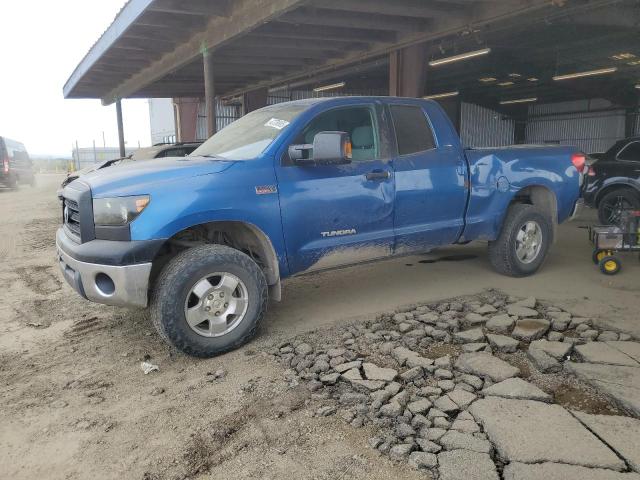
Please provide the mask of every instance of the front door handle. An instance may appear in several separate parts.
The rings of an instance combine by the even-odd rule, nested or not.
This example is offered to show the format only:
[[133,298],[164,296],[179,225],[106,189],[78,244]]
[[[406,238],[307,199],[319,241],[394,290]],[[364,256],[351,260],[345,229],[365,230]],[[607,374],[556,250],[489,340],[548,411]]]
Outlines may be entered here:
[[389,171],[385,170],[375,170],[371,172],[370,172],[365,175],[365,178],[369,181],[383,181],[389,179],[391,175]]

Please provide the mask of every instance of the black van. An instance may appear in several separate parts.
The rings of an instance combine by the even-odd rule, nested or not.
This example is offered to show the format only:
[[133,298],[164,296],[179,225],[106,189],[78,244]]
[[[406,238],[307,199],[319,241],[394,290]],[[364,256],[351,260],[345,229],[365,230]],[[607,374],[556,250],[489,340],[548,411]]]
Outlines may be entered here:
[[35,177],[32,168],[32,162],[25,147],[22,143],[4,137],[0,137],[0,182],[6,186],[14,189],[18,183],[23,184],[30,184],[32,187],[35,183]]

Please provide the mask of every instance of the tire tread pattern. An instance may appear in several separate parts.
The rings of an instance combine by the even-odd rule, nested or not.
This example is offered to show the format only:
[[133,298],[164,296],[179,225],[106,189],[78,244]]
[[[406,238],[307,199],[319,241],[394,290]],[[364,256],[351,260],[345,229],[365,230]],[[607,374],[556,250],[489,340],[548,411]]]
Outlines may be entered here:
[[489,242],[489,259],[491,264],[496,271],[501,274],[513,277],[522,277],[535,273],[536,269],[530,272],[524,271],[519,267],[515,254],[513,242],[513,237],[528,216],[539,216],[547,221],[546,228],[550,238],[542,238],[548,245],[543,245],[542,250],[539,254],[545,256],[552,241],[553,243],[551,221],[540,209],[528,204],[514,204],[509,207],[500,233],[497,239]]
[[[256,333],[264,317],[268,303],[268,290],[263,272],[257,264],[247,255],[235,249],[222,245],[204,245],[189,249],[179,254],[167,264],[160,274],[151,295],[150,308],[150,316],[154,326],[163,340],[170,345],[192,356],[207,358],[233,350],[248,342]],[[210,348],[204,348],[194,343],[178,328],[172,328],[172,323],[168,318],[176,308],[175,302],[182,302],[175,293],[183,283],[189,281],[190,269],[191,265],[201,265],[205,263],[234,263],[246,270],[257,282],[259,294],[258,303],[258,310],[254,319],[246,318],[242,321],[253,321],[251,327],[238,339],[222,347]]]

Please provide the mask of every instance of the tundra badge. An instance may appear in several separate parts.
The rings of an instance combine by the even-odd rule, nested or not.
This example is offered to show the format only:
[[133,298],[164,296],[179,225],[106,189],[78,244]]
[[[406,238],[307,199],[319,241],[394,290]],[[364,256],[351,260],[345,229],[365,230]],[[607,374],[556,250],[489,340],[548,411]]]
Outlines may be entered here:
[[354,235],[357,233],[356,229],[346,229],[342,230],[330,231],[325,232],[321,232],[322,237],[333,237],[337,236]]

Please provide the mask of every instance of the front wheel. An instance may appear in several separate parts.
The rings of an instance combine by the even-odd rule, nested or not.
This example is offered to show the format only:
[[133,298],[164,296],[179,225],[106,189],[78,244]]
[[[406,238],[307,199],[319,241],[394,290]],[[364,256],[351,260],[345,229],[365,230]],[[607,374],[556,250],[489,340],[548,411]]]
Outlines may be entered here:
[[154,325],[163,339],[179,350],[189,355],[200,357],[211,357],[236,348],[247,342],[255,333],[266,309],[268,300],[266,280],[260,267],[246,254],[226,246],[218,245],[205,245],[190,249],[176,256],[161,272],[151,296],[150,314]]
[[552,221],[544,212],[532,205],[520,204],[510,206],[505,219],[499,237],[494,241],[489,242],[489,256],[492,266],[500,273],[514,277],[521,277],[530,275],[536,272],[544,262],[549,248],[553,240],[553,230]]

